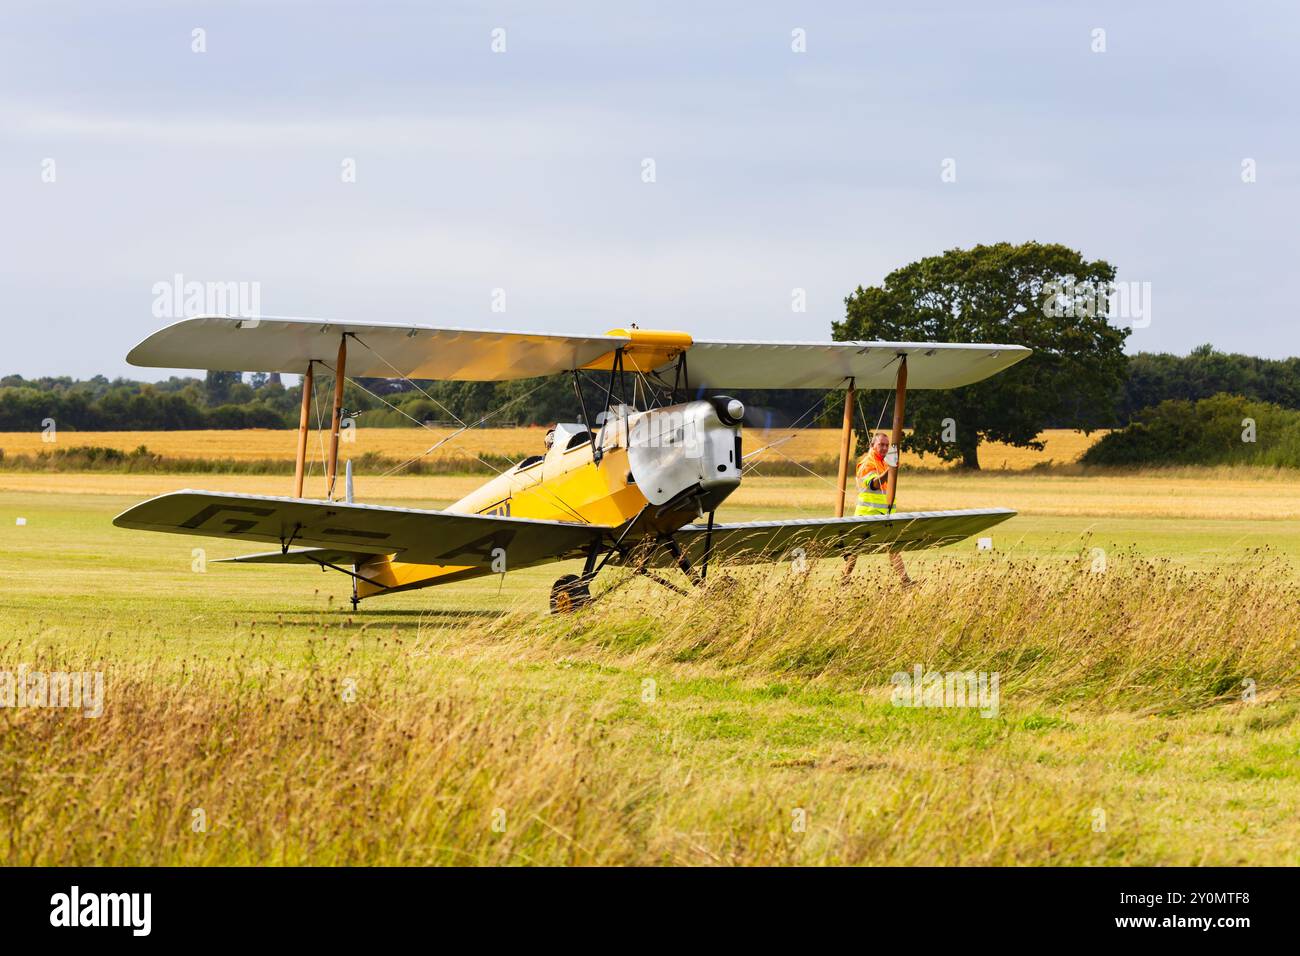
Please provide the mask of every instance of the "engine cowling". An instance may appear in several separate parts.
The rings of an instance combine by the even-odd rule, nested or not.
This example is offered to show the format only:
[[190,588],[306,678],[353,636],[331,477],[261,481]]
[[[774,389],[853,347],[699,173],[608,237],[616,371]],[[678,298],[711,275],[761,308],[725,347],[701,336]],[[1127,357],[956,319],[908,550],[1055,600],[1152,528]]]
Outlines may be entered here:
[[631,414],[627,419],[627,445],[631,474],[642,493],[651,504],[659,505],[698,494],[708,511],[741,484],[741,428],[744,412],[743,404],[724,395],[710,400],[697,401]]

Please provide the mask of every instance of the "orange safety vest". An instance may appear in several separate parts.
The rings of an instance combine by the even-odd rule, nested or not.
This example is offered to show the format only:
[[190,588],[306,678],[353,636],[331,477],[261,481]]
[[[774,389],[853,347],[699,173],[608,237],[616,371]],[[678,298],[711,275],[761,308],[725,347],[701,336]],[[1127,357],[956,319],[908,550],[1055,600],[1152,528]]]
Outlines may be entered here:
[[[854,516],[864,516],[889,513],[886,490],[889,467],[872,449],[860,458],[856,471],[858,487],[858,498]],[[876,485],[876,490],[871,487],[873,480]]]

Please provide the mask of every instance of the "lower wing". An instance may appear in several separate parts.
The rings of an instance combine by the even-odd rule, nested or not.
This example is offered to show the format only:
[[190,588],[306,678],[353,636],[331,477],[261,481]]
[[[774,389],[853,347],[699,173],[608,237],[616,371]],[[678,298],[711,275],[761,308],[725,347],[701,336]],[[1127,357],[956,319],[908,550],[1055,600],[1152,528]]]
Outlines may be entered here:
[[[720,559],[737,563],[753,563],[778,560],[798,547],[804,549],[810,557],[827,554],[922,550],[952,544],[985,530],[1015,515],[1015,511],[1007,509],[986,509],[931,512],[902,513],[859,517],[716,524],[710,533],[704,525],[692,524],[675,533],[675,538],[687,560],[695,564],[704,558],[707,537],[710,560]],[[676,558],[664,548],[656,548],[649,558],[649,565],[666,566],[676,563]]]
[[[517,567],[581,555],[611,529],[597,525],[308,500],[187,490],[165,495],[140,503],[115,518],[113,524],[119,527],[280,544],[281,553],[251,555],[244,559],[258,563],[319,563],[319,557],[334,563],[352,563],[367,556],[396,555],[404,562],[443,565],[489,565],[503,550],[506,566]],[[290,549],[294,545],[307,545],[308,551]]]

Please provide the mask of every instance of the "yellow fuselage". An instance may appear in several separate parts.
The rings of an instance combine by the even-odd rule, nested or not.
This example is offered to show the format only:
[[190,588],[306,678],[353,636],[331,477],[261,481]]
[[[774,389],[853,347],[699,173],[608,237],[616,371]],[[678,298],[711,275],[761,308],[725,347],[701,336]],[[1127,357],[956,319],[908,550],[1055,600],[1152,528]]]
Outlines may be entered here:
[[[501,474],[444,510],[455,513],[488,514],[536,519],[588,523],[605,527],[617,526],[638,515],[647,501],[630,477],[627,449],[619,446],[605,447],[598,465],[594,460],[592,443],[586,440],[572,448],[561,448],[559,441],[542,459],[524,463]],[[365,597],[391,590],[416,588],[493,573],[490,565],[429,565],[394,561],[391,556],[380,556],[359,566],[358,597]]]

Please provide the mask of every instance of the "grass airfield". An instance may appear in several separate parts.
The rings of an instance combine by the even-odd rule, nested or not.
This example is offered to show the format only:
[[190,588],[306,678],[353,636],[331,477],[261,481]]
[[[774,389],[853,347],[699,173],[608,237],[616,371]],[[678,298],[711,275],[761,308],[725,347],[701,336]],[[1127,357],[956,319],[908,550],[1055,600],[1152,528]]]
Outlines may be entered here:
[[[902,506],[923,509],[1008,505],[1021,514],[993,530],[995,552],[978,554],[972,542],[907,558],[921,587],[902,592],[881,557],[861,560],[851,587],[840,586],[838,561],[819,562],[802,578],[788,567],[715,569],[713,586],[686,598],[614,575],[596,587],[618,587],[581,615],[556,620],[543,612],[558,566],[373,600],[352,614],[344,577],[301,569],[230,567],[212,561],[252,549],[218,540],[119,531],[110,518],[139,499],[183,487],[285,494],[287,479],[252,476],[0,474],[0,583],[10,627],[0,642],[0,667],[105,671],[105,716],[0,708],[0,851],[6,863],[268,864],[663,863],[698,864],[1300,864],[1300,477],[1188,470],[1123,476],[904,474]],[[919,663],[931,669],[999,672],[999,712],[893,706],[890,677]],[[832,490],[820,478],[752,478],[727,504],[720,521],[827,514]],[[445,505],[480,479],[356,477],[360,500],[416,506]],[[1206,504],[1231,502],[1223,518]]]

